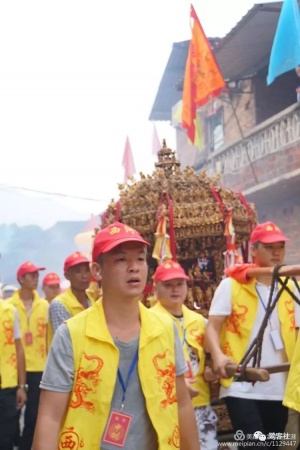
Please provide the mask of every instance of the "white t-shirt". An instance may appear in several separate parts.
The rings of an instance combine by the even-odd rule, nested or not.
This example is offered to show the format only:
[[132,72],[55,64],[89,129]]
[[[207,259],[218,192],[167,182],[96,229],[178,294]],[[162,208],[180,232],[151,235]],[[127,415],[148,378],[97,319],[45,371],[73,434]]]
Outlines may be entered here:
[[14,314],[14,339],[21,339],[21,332],[19,322],[19,318],[18,313],[16,308],[15,307]]
[[[261,400],[282,400],[283,398],[286,384],[287,372],[276,373],[270,375],[270,380],[266,382],[257,382],[254,384],[247,382],[234,382],[227,388],[221,387],[220,392],[220,398],[228,396],[252,399]],[[271,335],[271,330],[280,330],[280,324],[276,305],[265,330],[262,347],[262,356],[260,365],[264,366],[281,364],[287,362],[286,354],[284,350],[275,350]],[[231,278],[225,278],[220,284],[215,292],[209,313],[210,316],[230,316],[232,309],[232,282]],[[269,299],[270,287],[258,282],[255,285],[259,296],[257,315],[251,333],[248,347],[257,335],[263,319],[265,315],[265,308]],[[298,304],[295,304],[295,319],[296,327],[299,327],[300,321],[300,309]],[[295,294],[298,296],[295,288]]]

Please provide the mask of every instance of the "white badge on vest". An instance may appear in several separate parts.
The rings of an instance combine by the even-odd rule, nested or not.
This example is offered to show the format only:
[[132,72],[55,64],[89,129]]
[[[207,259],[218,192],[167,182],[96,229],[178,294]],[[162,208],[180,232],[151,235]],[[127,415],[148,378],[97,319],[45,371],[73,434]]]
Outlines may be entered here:
[[278,329],[272,329],[270,332],[271,337],[275,350],[280,350],[284,349],[284,344],[280,333]]

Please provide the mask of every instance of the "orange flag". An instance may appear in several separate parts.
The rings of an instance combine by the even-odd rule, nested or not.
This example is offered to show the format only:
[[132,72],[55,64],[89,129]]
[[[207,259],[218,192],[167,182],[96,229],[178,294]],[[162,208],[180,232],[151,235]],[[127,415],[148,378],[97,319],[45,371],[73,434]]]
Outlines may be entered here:
[[219,96],[226,85],[225,81],[219,68],[208,40],[204,32],[197,15],[191,4],[191,18],[193,19],[192,38],[190,42],[185,71],[182,102],[183,102],[182,113],[182,127],[187,130],[187,134],[192,143],[195,143],[195,136],[196,132],[195,125],[195,121],[197,113],[197,108],[206,104],[211,98]]
[[136,171],[132,153],[131,146],[129,140],[129,138],[127,137],[123,156],[122,165],[124,169],[124,182],[126,183],[128,179],[129,176],[134,174]]

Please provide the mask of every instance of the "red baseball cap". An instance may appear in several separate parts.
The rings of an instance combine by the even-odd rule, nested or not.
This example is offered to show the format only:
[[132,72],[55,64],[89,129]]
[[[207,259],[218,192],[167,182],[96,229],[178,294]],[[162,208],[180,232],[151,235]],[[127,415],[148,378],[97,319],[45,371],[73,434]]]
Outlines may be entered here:
[[138,242],[142,243],[146,245],[151,245],[146,241],[145,241],[139,233],[134,229],[122,223],[118,222],[114,222],[114,223],[108,226],[96,234],[94,241],[92,253],[92,258],[95,263],[101,254],[106,253],[110,251],[119,245],[126,242]]
[[159,282],[160,281],[168,281],[174,279],[184,279],[188,280],[190,278],[185,274],[184,270],[179,263],[169,260],[158,266],[154,274],[153,278],[155,283]]
[[256,226],[254,230],[252,232],[250,238],[250,243],[252,244],[256,242],[261,242],[266,244],[271,243],[286,241],[290,241],[289,240],[283,233],[279,228],[277,225],[272,222],[266,222]]
[[17,273],[17,279],[18,279],[22,276],[28,273],[32,273],[40,271],[45,270],[45,267],[41,267],[35,266],[32,262],[28,261],[26,261],[18,268]]
[[90,262],[88,258],[83,254],[79,252],[75,252],[73,253],[67,257],[64,263],[64,272],[67,272],[69,268],[84,263],[88,263]]
[[61,283],[61,281],[59,277],[56,273],[49,273],[43,278],[42,283],[43,287],[45,285],[51,286],[49,285],[56,285]]

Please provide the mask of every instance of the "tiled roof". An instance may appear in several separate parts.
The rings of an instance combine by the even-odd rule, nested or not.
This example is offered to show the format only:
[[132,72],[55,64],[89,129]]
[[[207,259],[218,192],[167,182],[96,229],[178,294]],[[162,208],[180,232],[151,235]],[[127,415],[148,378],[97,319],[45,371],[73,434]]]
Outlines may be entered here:
[[181,81],[183,78],[188,51],[189,41],[184,41],[182,42],[174,43],[172,50],[159,86],[157,94],[150,115],[149,120],[163,120],[161,121],[171,120],[171,111],[173,106],[181,99],[182,95]]

